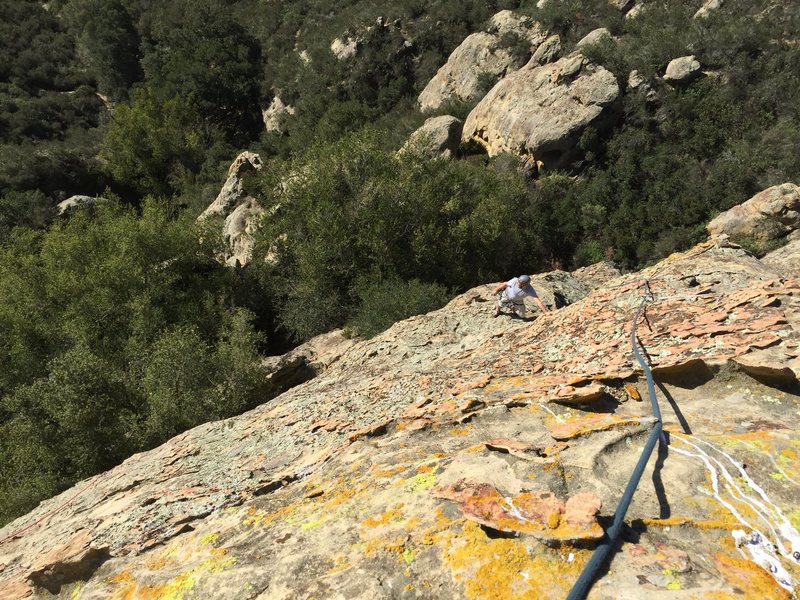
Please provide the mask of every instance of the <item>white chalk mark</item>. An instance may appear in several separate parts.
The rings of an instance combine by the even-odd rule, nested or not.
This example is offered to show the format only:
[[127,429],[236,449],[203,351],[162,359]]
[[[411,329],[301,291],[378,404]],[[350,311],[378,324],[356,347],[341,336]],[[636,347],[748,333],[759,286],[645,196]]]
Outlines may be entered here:
[[[740,530],[731,531],[737,546],[744,556],[743,548],[747,550],[752,560],[773,575],[778,584],[789,591],[794,591],[794,582],[781,561],[782,558],[795,563],[800,562],[800,534],[791,524],[779,507],[769,498],[764,489],[752,479],[741,464],[719,448],[709,442],[693,437],[695,443],[683,435],[672,433],[671,437],[693,448],[695,452],[675,447],[670,448],[679,454],[699,459],[703,462],[710,476],[713,497],[735,517],[750,533]],[[734,504],[746,507],[768,527],[770,536],[766,535],[740,513]],[[758,497],[746,493],[722,461],[705,450],[700,445],[708,448],[733,466],[737,475]],[[720,479],[724,480],[724,492],[720,488]]]

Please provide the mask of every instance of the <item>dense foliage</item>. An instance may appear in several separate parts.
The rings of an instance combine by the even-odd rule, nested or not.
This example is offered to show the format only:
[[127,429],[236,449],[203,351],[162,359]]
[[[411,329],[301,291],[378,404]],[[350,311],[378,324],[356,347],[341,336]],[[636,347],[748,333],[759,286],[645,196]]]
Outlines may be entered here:
[[[638,18],[628,19],[607,0],[492,0],[395,0],[269,0],[0,0],[0,291],[0,508],[0,523],[30,508],[37,501],[203,420],[235,413],[262,400],[258,355],[338,326],[367,337],[403,318],[442,306],[455,291],[522,272],[573,267],[608,258],[632,269],[701,239],[706,220],[770,185],[800,180],[800,14],[790,2],[728,0],[704,20],[691,18],[701,3],[648,2]],[[416,110],[416,97],[457,45],[501,9],[515,9],[560,35],[566,53],[589,31],[604,25],[617,37],[584,51],[615,74],[624,93],[609,129],[586,131],[580,141],[580,159],[563,171],[526,179],[515,156],[487,157],[465,146],[458,161],[432,160],[395,152],[425,117]],[[194,223],[196,215],[212,201],[234,156],[244,148],[260,152],[266,167],[247,185],[271,215],[257,242],[260,259],[241,271],[218,266],[219,235]],[[672,57],[695,54],[706,74],[690,85],[669,86],[660,78]],[[261,112],[276,96],[295,110],[282,131],[265,132]],[[108,199],[58,218],[55,204],[76,193]],[[333,39],[358,40],[359,52],[340,60],[330,51]],[[465,117],[472,104],[450,102],[437,112]],[[512,35],[501,42],[524,60],[528,50]],[[634,69],[646,83],[634,89],[627,82]]]
[[0,522],[31,507],[41,497],[53,494],[76,480],[113,465],[132,453],[162,441],[184,429],[207,420],[235,414],[254,405],[261,397],[262,379],[258,364],[259,339],[250,325],[253,315],[235,302],[236,274],[216,263],[210,232],[201,233],[185,218],[177,218],[152,201],[146,201],[140,214],[110,201],[79,212],[68,221],[41,233],[17,229],[0,251],[0,326],[3,332],[0,379]]

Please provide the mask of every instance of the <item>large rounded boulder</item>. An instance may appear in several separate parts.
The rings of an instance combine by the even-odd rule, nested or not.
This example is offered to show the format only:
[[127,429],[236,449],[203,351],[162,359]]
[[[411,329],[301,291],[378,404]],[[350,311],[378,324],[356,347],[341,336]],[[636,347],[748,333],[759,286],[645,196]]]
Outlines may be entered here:
[[483,98],[468,116],[464,125],[462,140],[466,142],[473,140],[484,146],[490,157],[505,152],[533,158],[541,165],[556,168],[564,166],[571,160],[580,134],[589,126],[602,127],[620,93],[620,88],[614,75],[603,67],[593,64],[581,55],[576,54],[542,66],[531,59],[527,65],[504,78]]

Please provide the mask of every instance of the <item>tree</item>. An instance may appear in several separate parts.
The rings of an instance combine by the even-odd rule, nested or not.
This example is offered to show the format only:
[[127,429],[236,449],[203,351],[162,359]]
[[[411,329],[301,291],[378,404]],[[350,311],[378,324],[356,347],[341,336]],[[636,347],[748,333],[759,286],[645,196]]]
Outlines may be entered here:
[[231,15],[225,6],[214,0],[178,0],[163,4],[154,23],[142,62],[148,84],[161,101],[177,97],[187,100],[211,126],[224,130],[233,139],[246,139],[260,128],[259,83],[261,68],[260,49],[256,41]]
[[66,7],[66,18],[76,32],[79,52],[95,77],[100,90],[115,101],[126,100],[131,85],[142,78],[142,71],[139,64],[140,40],[131,15],[121,0],[72,0]]
[[198,115],[187,101],[179,97],[161,101],[146,87],[134,93],[134,102],[130,106],[123,104],[116,107],[102,143],[101,156],[106,162],[108,171],[120,183],[131,186],[141,194],[168,195],[179,190],[186,174],[197,170],[202,160],[203,148],[209,137],[203,135]]

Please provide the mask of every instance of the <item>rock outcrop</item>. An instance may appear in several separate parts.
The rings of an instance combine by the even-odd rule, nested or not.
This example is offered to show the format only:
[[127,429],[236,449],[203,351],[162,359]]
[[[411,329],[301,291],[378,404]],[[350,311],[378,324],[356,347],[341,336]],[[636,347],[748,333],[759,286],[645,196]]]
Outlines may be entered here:
[[201,214],[201,218],[207,218],[213,216],[227,216],[245,197],[243,186],[243,179],[250,174],[259,171],[263,165],[260,155],[246,151],[237,156],[229,168],[226,180],[220,192],[212,204]]
[[230,266],[245,265],[251,258],[253,240],[252,236],[264,216],[265,212],[254,198],[247,196],[244,191],[243,182],[244,178],[262,168],[262,161],[258,154],[247,151],[240,154],[229,167],[226,181],[214,202],[198,217],[199,221],[216,217],[224,218],[223,235],[228,245],[228,251],[219,259]]
[[492,283],[472,289],[439,310],[402,321],[376,337],[341,348],[336,339],[323,343],[326,366],[317,376],[238,418],[202,425],[42,503],[37,509],[0,529],[0,597],[125,598],[430,598],[565,597],[607,526],[653,422],[641,369],[632,356],[630,334],[636,309],[648,298],[636,335],[654,372],[666,435],[656,455],[650,460],[627,515],[620,547],[592,591],[593,598],[687,597],[789,598],[800,577],[798,377],[800,373],[800,280],[782,275],[738,247],[719,238],[665,259],[639,273],[620,275],[608,264],[579,272],[542,274],[533,283],[548,304],[560,293],[570,304],[529,321],[490,317]]
[[418,99],[419,108],[424,112],[435,110],[449,100],[463,101],[474,99],[484,92],[483,88],[487,79],[494,82],[522,66],[525,61],[503,45],[503,36],[511,32],[530,43],[530,51],[534,52],[540,43],[545,40],[545,35],[537,25],[514,15],[509,11],[502,11],[492,19],[489,32],[479,32],[471,34],[454,50],[446,62],[423,90]]
[[57,204],[57,213],[60,217],[65,215],[74,208],[80,206],[90,206],[96,204],[98,201],[103,199],[84,195],[73,195]]
[[687,83],[692,81],[701,75],[701,68],[700,64],[693,55],[673,59],[667,66],[665,73],[663,77],[665,81],[676,83]]
[[762,262],[785,277],[789,277],[796,276],[800,271],[800,236],[780,248],[769,253],[762,258]]
[[712,12],[716,10],[722,6],[722,0],[706,0],[702,6],[698,9],[693,18],[697,19],[704,18],[708,17]]
[[600,127],[619,96],[620,90],[614,75],[602,67],[592,64],[579,54],[563,58],[552,64],[540,65],[531,60],[526,66],[505,77],[477,105],[466,119],[462,136],[464,141],[475,140],[485,147],[490,156],[506,152],[524,156],[531,156],[548,167],[557,168],[568,163],[580,134],[590,125]]
[[451,158],[456,154],[460,145],[463,123],[460,119],[447,115],[427,119],[421,127],[412,133],[401,152],[410,151],[433,158],[440,156]]
[[269,106],[262,111],[262,116],[266,131],[271,132],[275,132],[283,134],[287,132],[287,120],[294,115],[294,107],[285,104],[280,97],[275,96]]
[[248,197],[239,204],[225,219],[223,230],[223,237],[228,245],[228,250],[224,258],[225,262],[228,266],[243,266],[249,262],[252,257],[252,253],[254,242],[254,235],[267,212],[262,208],[254,198]]
[[757,194],[742,204],[736,206],[718,216],[706,226],[710,235],[728,235],[732,237],[742,236],[760,242],[765,242],[783,237],[800,227],[800,186],[790,183],[785,183],[767,189]]
[[577,48],[579,48],[600,43],[605,40],[611,40],[613,39],[608,29],[604,28],[599,28],[590,32],[575,44]]
[[531,61],[534,64],[538,64],[542,65],[554,61],[558,56],[561,51],[561,47],[560,36],[556,35],[552,35],[543,41],[532,54]]
[[338,60],[345,60],[354,56],[357,54],[360,42],[357,40],[350,37],[346,37],[342,38],[337,38],[333,40],[330,47],[331,51]]

